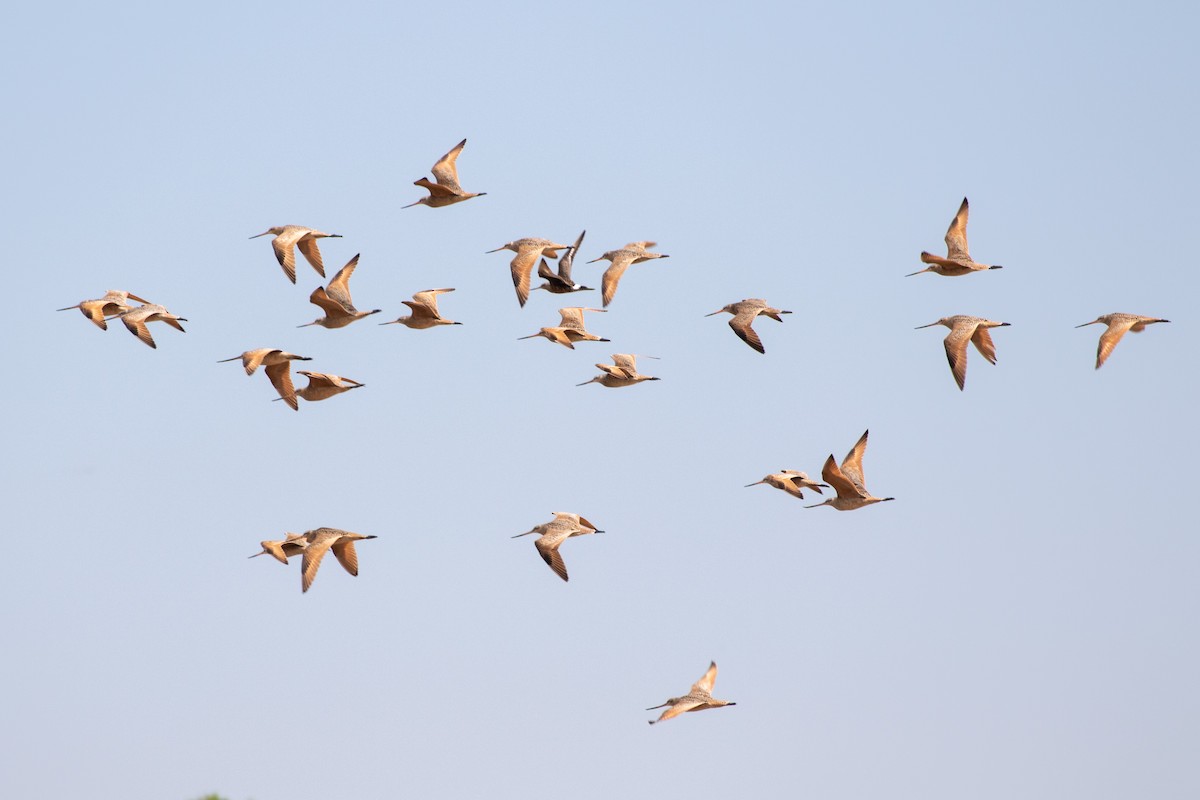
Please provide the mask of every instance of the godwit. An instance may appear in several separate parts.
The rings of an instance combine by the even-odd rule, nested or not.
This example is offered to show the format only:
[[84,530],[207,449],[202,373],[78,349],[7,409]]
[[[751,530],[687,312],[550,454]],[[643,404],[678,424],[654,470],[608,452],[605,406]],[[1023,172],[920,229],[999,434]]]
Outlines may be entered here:
[[455,291],[454,287],[421,291],[413,295],[413,301],[401,301],[413,311],[410,315],[401,317],[396,320],[382,324],[402,324],[413,329],[424,329],[444,325],[459,325],[463,323],[448,320],[442,317],[439,312],[437,302],[437,295]]
[[381,308],[363,312],[358,311],[352,301],[348,285],[349,280],[357,266],[360,254],[356,254],[335,276],[326,287],[317,287],[310,296],[310,302],[317,305],[324,310],[326,316],[297,327],[316,325],[331,329],[343,327],[357,320],[381,311]]
[[321,277],[325,277],[322,258],[316,241],[321,238],[342,238],[341,234],[329,234],[305,227],[293,225],[273,227],[262,233],[248,238],[252,239],[271,234],[275,235],[272,246],[278,261],[290,281],[296,283],[295,259],[294,248],[298,246],[305,258]]
[[333,528],[322,527],[307,532],[303,535],[308,544],[303,548],[302,575],[302,592],[307,592],[313,581],[326,551],[332,549],[336,559],[351,576],[358,576],[358,560],[354,542],[360,540],[375,539],[376,535],[364,535]]
[[999,265],[989,265],[976,262],[969,256],[966,230],[969,212],[968,201],[965,197],[945,236],[945,241],[948,251],[947,257],[943,258],[924,251],[920,255],[921,261],[931,265],[925,269],[906,275],[906,277],[931,271],[943,276],[957,276],[969,274],[973,272],[1003,268]]
[[288,558],[302,552],[308,545],[308,541],[302,534],[286,533],[286,540],[266,540],[259,543],[263,549],[260,553],[252,554],[251,558],[263,555],[270,555],[285,564],[289,563]]
[[734,316],[728,323],[732,330],[748,345],[760,353],[765,353],[765,349],[758,335],[752,326],[754,319],[761,314],[782,323],[781,314],[791,314],[791,311],[777,309],[769,307],[764,300],[756,298],[749,298],[738,302],[729,304],[718,310],[705,316],[711,316],[721,313],[729,313]]
[[75,305],[59,309],[57,311],[79,309],[82,314],[103,330],[107,330],[106,317],[113,317],[130,310],[129,299],[144,304],[149,302],[128,292],[117,290],[108,290],[102,298],[85,300]]
[[840,511],[855,510],[874,503],[894,500],[894,498],[878,498],[871,495],[866,488],[862,462],[867,443],[869,431],[865,432],[843,461],[840,470],[831,453],[825,463],[822,472],[822,478],[835,489],[838,497],[825,500],[823,503],[805,507],[810,508],[828,505]]
[[306,376],[309,382],[307,386],[295,391],[296,395],[310,402],[320,401],[357,388],[361,388],[366,385],[350,379],[335,375],[299,370],[298,374]]
[[692,685],[687,695],[680,697],[674,697],[659,705],[645,710],[668,707],[657,720],[648,721],[651,725],[674,717],[686,712],[698,711],[713,708],[736,705],[736,702],[714,699],[711,694],[717,674],[717,665],[712,661],[710,666],[701,679]]
[[964,388],[967,365],[967,342],[971,341],[986,360],[993,364],[997,363],[995,347],[988,330],[989,328],[1009,326],[1007,322],[998,322],[966,315],[954,315],[917,328],[921,329],[937,325],[945,325],[951,331],[944,340],[945,351],[951,370],[960,390]]
[[430,195],[401,208],[423,205],[436,208],[451,205],[474,197],[483,196],[488,193],[468,193],[459,186],[456,161],[468,140],[464,139],[433,165],[431,172],[436,180],[436,184],[423,177],[413,183],[429,190]]
[[1099,369],[1105,362],[1117,344],[1126,332],[1141,333],[1147,325],[1157,323],[1169,323],[1171,320],[1121,313],[1113,313],[1100,316],[1091,322],[1076,326],[1077,328],[1100,323],[1105,324],[1108,328],[1101,336],[1099,340],[1095,369]]
[[579,236],[573,245],[560,257],[556,274],[550,267],[544,258],[540,261],[537,274],[547,282],[534,289],[542,289],[555,294],[562,294],[583,291],[593,291],[591,287],[576,285],[571,278],[571,270],[574,258],[586,234],[586,229]]
[[540,536],[535,542],[535,546],[543,559],[559,577],[568,582],[568,574],[562,558],[558,550],[563,541],[574,536],[603,532],[599,530],[586,519],[577,514],[566,512],[553,512],[555,520],[535,526],[529,531],[510,538],[515,538],[536,533]]
[[517,339],[520,340],[534,338],[540,336],[574,350],[574,342],[581,341],[589,341],[608,342],[609,340],[590,333],[585,330],[583,312],[588,311],[604,312],[600,309],[578,307],[568,307],[560,309],[561,326],[551,327],[543,327],[537,333]]
[[631,242],[619,249],[607,252],[598,258],[587,263],[592,263],[606,259],[610,261],[610,265],[602,275],[602,296],[603,306],[607,307],[615,294],[619,281],[629,265],[653,259],[670,257],[666,254],[650,252],[647,249],[656,246],[656,242],[650,241]]
[[595,382],[609,388],[617,388],[634,385],[644,381],[656,381],[661,379],[639,373],[636,368],[636,356],[631,354],[612,354],[614,365],[602,364],[594,365],[605,373],[590,380],[576,385],[581,386]]
[[156,349],[156,345],[147,327],[147,323],[155,321],[162,321],[182,332],[185,332],[180,322],[189,320],[170,313],[166,308],[158,304],[144,304],[138,307],[122,313],[119,315],[128,330],[149,346]]
[[247,351],[238,356],[218,361],[222,363],[241,359],[247,375],[252,375],[260,365],[265,365],[266,375],[282,399],[294,410],[298,410],[298,404],[290,373],[290,362],[294,360],[309,361],[313,359],[282,351],[278,349],[262,348],[254,350]]
[[554,243],[546,239],[526,237],[505,244],[498,248],[485,252],[491,253],[507,250],[517,253],[510,263],[512,278],[520,304],[523,308],[529,296],[532,266],[539,257],[557,258],[557,250],[566,249],[571,246]]
[[806,473],[794,470],[781,470],[780,472],[767,475],[760,481],[747,485],[746,488],[758,485],[765,484],[784,491],[796,498],[803,499],[802,489],[809,489],[819,494],[823,494],[821,487],[829,488],[827,484],[822,484],[812,481]]

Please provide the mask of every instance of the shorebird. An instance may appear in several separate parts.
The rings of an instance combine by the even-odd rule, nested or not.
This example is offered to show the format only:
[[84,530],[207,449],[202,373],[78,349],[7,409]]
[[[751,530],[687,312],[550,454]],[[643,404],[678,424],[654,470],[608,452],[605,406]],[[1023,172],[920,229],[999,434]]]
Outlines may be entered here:
[[288,558],[305,550],[309,543],[303,534],[286,533],[286,540],[265,540],[259,543],[263,550],[249,557],[251,558],[263,555],[270,555],[285,564],[289,563]]
[[130,310],[129,299],[144,304],[149,302],[128,292],[117,290],[108,290],[102,298],[85,300],[75,305],[59,309],[57,311],[79,309],[82,314],[103,330],[107,330],[106,317],[110,318]]
[[352,301],[348,285],[349,280],[357,266],[360,254],[356,254],[335,276],[326,287],[317,287],[310,296],[310,301],[324,310],[326,316],[297,327],[319,325],[328,329],[344,327],[357,320],[381,311],[381,308],[363,312],[358,311]]
[[539,257],[557,258],[557,250],[568,249],[569,245],[558,244],[546,239],[526,237],[505,244],[498,248],[485,252],[491,253],[507,250],[517,253],[510,263],[512,278],[520,304],[523,308],[529,296],[532,266]]
[[517,538],[535,533],[540,534],[534,545],[543,559],[559,577],[568,582],[568,574],[562,558],[558,550],[564,540],[576,536],[604,532],[598,529],[586,519],[577,514],[566,512],[553,512],[555,520],[535,526],[529,531],[510,538]]
[[277,259],[291,283],[296,283],[295,258],[294,249],[297,245],[303,255],[321,277],[325,277],[322,257],[316,241],[321,238],[342,238],[341,234],[329,234],[306,227],[294,225],[286,225],[273,227],[262,233],[248,238],[252,239],[270,234],[274,235],[272,246]]
[[1147,325],[1157,323],[1167,323],[1171,320],[1121,313],[1113,313],[1100,316],[1091,322],[1076,326],[1077,328],[1100,323],[1105,324],[1108,328],[1101,336],[1099,340],[1095,369],[1099,369],[1104,363],[1126,332],[1140,333]]
[[649,252],[648,248],[655,247],[657,243],[652,241],[630,242],[620,249],[607,252],[598,258],[587,263],[592,263],[602,260],[610,260],[610,265],[602,275],[602,305],[607,307],[615,294],[619,281],[629,265],[653,259],[670,257],[666,254]]
[[157,347],[147,327],[147,323],[155,321],[162,321],[182,332],[185,332],[180,322],[189,320],[173,314],[160,304],[144,304],[138,307],[124,312],[119,315],[128,330],[149,346],[156,349]]
[[832,453],[823,466],[822,478],[836,490],[837,497],[825,500],[823,503],[805,507],[810,508],[828,505],[840,511],[855,510],[874,503],[895,500],[891,497],[881,498],[871,496],[865,486],[865,480],[862,467],[862,461],[868,439],[869,429],[862,436],[844,459],[839,470]]
[[989,265],[976,262],[969,256],[966,230],[969,212],[968,201],[965,197],[945,236],[948,253],[947,257],[943,258],[924,251],[920,255],[921,261],[931,265],[925,269],[906,275],[911,276],[931,271],[945,276],[958,276],[993,269],[1000,269],[1002,265]]
[[680,697],[674,697],[659,705],[645,710],[668,707],[657,720],[648,721],[651,725],[674,717],[686,712],[691,712],[726,706],[736,705],[736,702],[714,699],[711,694],[717,674],[717,665],[711,661],[710,666],[703,676],[691,687],[687,695]]
[[310,402],[320,401],[357,388],[361,388],[366,385],[350,379],[335,375],[299,370],[298,374],[306,376],[309,382],[307,386],[295,391],[296,395]]
[[571,269],[575,257],[586,233],[586,229],[579,236],[573,245],[560,258],[556,274],[543,257],[538,268],[538,276],[542,278],[547,282],[535,288],[545,290],[555,294],[563,294],[581,291],[593,291],[591,287],[576,285],[571,278]]
[[953,315],[916,328],[920,329],[944,324],[951,331],[944,340],[945,351],[951,370],[960,390],[964,389],[967,364],[967,342],[972,342],[985,359],[992,364],[996,364],[996,353],[994,344],[988,330],[989,328],[1009,326],[1007,322],[998,322],[966,315]]
[[758,334],[752,327],[753,320],[760,314],[782,322],[780,314],[791,314],[791,311],[777,309],[769,307],[764,300],[756,298],[749,298],[738,302],[729,304],[720,309],[704,316],[711,316],[721,313],[729,313],[734,316],[728,323],[732,330],[748,345],[760,353],[765,353],[765,349]]
[[746,488],[763,484],[782,490],[796,498],[803,499],[802,489],[809,489],[819,494],[823,494],[821,487],[829,488],[827,484],[822,484],[812,481],[806,473],[794,470],[781,470],[780,472],[767,475],[760,481],[746,485]]
[[401,324],[413,329],[426,329],[443,325],[459,325],[463,323],[448,320],[440,315],[437,304],[437,295],[455,291],[454,287],[426,290],[413,294],[413,301],[401,301],[411,309],[411,314],[380,325]]
[[307,543],[303,549],[302,574],[302,592],[308,592],[326,552],[331,549],[338,561],[348,573],[354,576],[358,576],[358,560],[354,541],[378,538],[374,535],[365,535],[333,528],[322,527],[306,532],[303,536]]
[[583,315],[585,311],[604,312],[600,309],[577,307],[567,307],[560,309],[561,325],[554,327],[543,327],[537,333],[517,339],[521,340],[535,338],[540,336],[574,350],[574,342],[583,341],[607,342],[611,340],[586,332]]
[[636,368],[636,356],[631,354],[612,354],[614,365],[603,364],[597,363],[596,367],[602,370],[604,374],[597,376],[590,380],[576,385],[581,386],[593,383],[598,383],[609,388],[617,388],[634,385],[643,381],[656,381],[661,379],[639,373]]
[[252,375],[260,365],[265,365],[266,375],[282,399],[294,410],[298,410],[298,404],[290,373],[290,362],[294,360],[309,361],[313,359],[282,351],[278,349],[262,348],[245,352],[232,358],[220,360],[216,363],[224,363],[241,359],[247,375]]
[[414,185],[426,188],[431,194],[402,208],[424,205],[436,208],[450,205],[476,197],[486,195],[487,193],[470,193],[463,190],[458,181],[456,161],[468,140],[464,139],[433,165],[431,171],[437,183],[432,182],[423,177],[414,182]]

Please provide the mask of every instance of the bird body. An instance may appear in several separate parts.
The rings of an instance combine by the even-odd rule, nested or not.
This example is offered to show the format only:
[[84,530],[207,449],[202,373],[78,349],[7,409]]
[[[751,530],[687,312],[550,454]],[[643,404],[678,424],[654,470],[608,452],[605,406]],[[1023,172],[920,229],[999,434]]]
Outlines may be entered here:
[[288,564],[288,558],[302,552],[308,545],[308,541],[303,534],[286,533],[286,540],[266,540],[259,543],[264,550],[251,556],[251,558],[263,555],[270,555],[284,564]]
[[545,290],[555,294],[563,294],[581,291],[592,291],[593,288],[575,284],[571,277],[571,271],[574,259],[586,233],[586,229],[579,236],[573,245],[560,257],[557,272],[551,269],[545,258],[541,258],[538,269],[538,276],[547,281],[534,289]]
[[420,205],[437,208],[455,204],[487,193],[472,193],[464,191],[459,184],[456,161],[468,141],[464,139],[439,159],[433,166],[431,170],[436,182],[432,182],[423,177],[413,183],[430,191],[430,195],[402,208]]
[[657,719],[648,721],[652,725],[672,718],[686,712],[698,711],[726,706],[736,705],[735,702],[716,699],[711,694],[717,674],[717,667],[715,662],[711,662],[710,666],[701,679],[694,683],[685,696],[669,698],[666,702],[646,710],[668,707]]
[[370,311],[358,311],[352,301],[348,285],[349,280],[357,266],[361,254],[356,254],[335,276],[326,287],[317,287],[310,296],[310,302],[318,306],[325,312],[325,316],[297,327],[316,325],[329,329],[345,327],[353,322],[382,311],[378,308]]
[[812,508],[827,505],[841,511],[855,510],[875,503],[894,500],[890,497],[880,498],[872,496],[866,488],[862,464],[869,433],[868,429],[861,437],[845,458],[839,468],[831,453],[822,469],[822,479],[835,489],[837,496],[815,505],[805,507]]
[[636,368],[636,356],[631,354],[613,354],[614,365],[595,364],[604,373],[584,383],[576,384],[582,386],[591,383],[598,383],[608,388],[619,388],[633,385],[645,381],[656,381],[661,379],[639,373]]
[[132,300],[144,304],[149,302],[128,292],[119,290],[108,290],[102,298],[85,300],[75,305],[58,309],[59,312],[78,308],[82,314],[103,330],[107,330],[106,318],[114,317],[132,309],[128,301]]
[[530,531],[511,537],[516,538],[536,533],[539,537],[535,542],[535,546],[542,558],[561,579],[568,582],[568,574],[559,550],[560,545],[570,537],[602,532],[586,519],[577,514],[568,512],[553,512],[555,518],[550,522],[534,526]]
[[607,260],[611,263],[602,275],[602,305],[607,307],[614,297],[620,280],[624,273],[630,265],[648,260],[670,257],[666,254],[651,252],[647,248],[655,247],[657,243],[652,241],[630,242],[623,247],[616,250],[608,251],[598,258],[587,263],[592,263],[602,260]]
[[781,314],[789,314],[793,312],[772,308],[764,300],[757,298],[749,298],[738,302],[729,304],[718,310],[706,315],[711,316],[721,313],[729,313],[733,315],[728,324],[735,333],[749,346],[760,353],[765,353],[765,349],[758,334],[752,327],[753,320],[759,315],[767,316],[782,323]]
[[307,531],[303,536],[306,543],[300,552],[303,552],[302,573],[302,592],[307,592],[311,585],[319,568],[321,562],[327,551],[332,550],[336,559],[351,576],[358,576],[358,560],[355,545],[356,541],[378,538],[374,535],[365,535],[333,528],[322,527],[314,530]]
[[161,305],[148,303],[124,312],[118,315],[128,330],[144,343],[153,348],[158,348],[148,329],[147,324],[154,321],[161,321],[182,332],[186,332],[180,322],[189,320],[173,314]]
[[341,234],[330,234],[306,227],[293,225],[271,227],[262,233],[251,237],[251,239],[273,234],[272,246],[277,259],[285,274],[292,283],[296,283],[295,258],[294,248],[298,247],[306,259],[321,277],[325,277],[322,257],[316,241],[321,238],[342,238]]
[[781,470],[780,472],[769,474],[759,481],[745,486],[746,488],[764,484],[781,490],[796,498],[803,499],[802,489],[809,489],[823,495],[822,487],[828,488],[828,484],[821,484],[811,480],[804,472],[793,470]]
[[454,287],[420,291],[414,294],[412,301],[401,301],[411,309],[411,314],[381,325],[394,324],[401,324],[413,329],[425,329],[445,325],[458,325],[463,324],[442,317],[439,312],[437,302],[437,295],[455,291]]
[[951,223],[945,237],[948,254],[943,258],[924,251],[920,255],[921,261],[930,265],[925,269],[906,275],[911,276],[930,271],[945,276],[960,276],[976,272],[1003,268],[999,265],[989,265],[976,262],[969,255],[966,229],[969,215],[968,199],[964,197],[959,209]]
[[569,245],[558,244],[546,239],[531,237],[525,237],[507,243],[485,253],[492,253],[507,249],[516,253],[510,264],[511,275],[520,305],[523,307],[527,301],[530,291],[531,274],[533,266],[539,257],[557,258],[557,250],[569,249]]
[[574,350],[574,342],[583,341],[591,341],[608,342],[609,340],[587,332],[585,328],[583,313],[587,311],[603,312],[605,310],[580,307],[568,307],[560,309],[560,326],[541,328],[537,333],[522,337],[518,340],[534,338],[540,336]]
[[320,401],[365,385],[354,380],[335,375],[301,370],[297,373],[308,378],[309,382],[307,386],[295,391],[296,395],[310,402]]
[[954,378],[960,390],[964,390],[967,365],[967,342],[971,341],[987,361],[992,364],[996,364],[996,351],[988,329],[998,327],[1010,326],[1005,322],[998,322],[966,315],[954,315],[917,328],[921,329],[941,324],[951,330],[944,340],[945,352]]
[[266,375],[282,399],[294,410],[298,410],[298,404],[290,373],[290,363],[294,360],[309,361],[313,359],[271,348],[262,348],[244,352],[239,356],[218,361],[219,364],[240,359],[247,375],[253,375],[259,366],[265,365]]
[[1105,362],[1117,344],[1126,332],[1140,333],[1148,325],[1158,323],[1169,323],[1170,320],[1123,313],[1114,313],[1101,316],[1091,322],[1076,326],[1077,328],[1095,324],[1105,324],[1107,328],[1100,338],[1096,358],[1095,369],[1099,369]]

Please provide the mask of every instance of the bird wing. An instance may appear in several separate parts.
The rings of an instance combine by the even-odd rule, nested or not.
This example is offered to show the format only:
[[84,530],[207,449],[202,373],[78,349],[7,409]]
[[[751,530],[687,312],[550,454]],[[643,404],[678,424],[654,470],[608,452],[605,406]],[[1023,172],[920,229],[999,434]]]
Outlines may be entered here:
[[298,410],[298,403],[291,377],[290,361],[285,360],[279,363],[267,366],[265,371],[268,378],[281,398],[294,410]]
[[577,522],[582,526],[589,528],[593,531],[599,530],[598,527],[593,524],[585,518],[576,514]]
[[310,232],[302,227],[283,231],[272,239],[272,246],[277,259],[290,281],[296,283],[295,261],[294,248],[298,240]]
[[144,317],[140,315],[132,318],[129,314],[125,314],[121,318],[127,329],[143,342],[152,348],[156,349],[156,345],[152,337],[144,320]]
[[629,354],[613,354],[612,357],[615,365],[630,377],[637,374],[636,363],[636,356]]
[[964,197],[962,204],[951,223],[945,237],[949,260],[961,260],[970,261],[966,231],[969,213],[968,199]]
[[863,494],[854,483],[843,474],[837,465],[834,457],[830,455],[824,465],[822,471],[822,479],[833,487],[839,498],[849,499],[862,497]]
[[298,240],[297,245],[306,259],[319,275],[324,278],[325,274],[322,257],[318,247],[318,239],[309,235],[305,235]]
[[522,245],[518,250],[516,255],[510,263],[512,278],[520,304],[523,308],[529,296],[532,267],[542,251],[540,247],[528,245]]
[[342,538],[334,542],[332,546],[333,553],[339,562],[346,571],[353,576],[358,576],[358,560],[354,540],[347,538]]
[[427,189],[430,193],[430,197],[454,197],[459,196],[449,188],[433,182],[424,177],[414,181],[414,185],[420,186]]
[[465,139],[443,156],[433,165],[431,172],[439,185],[448,189],[450,194],[455,195],[461,194],[462,190],[459,184],[456,163],[457,158],[465,146],[467,140]]
[[425,306],[433,317],[438,317],[437,296],[443,293],[453,292],[455,288],[440,288],[420,291],[414,294],[413,298],[416,303]]
[[[967,366],[967,345],[975,330],[969,325],[956,325],[944,339],[944,346],[947,358],[955,380],[960,390],[964,389]],[[986,329],[977,328],[982,331],[986,334]]]
[[976,329],[971,339],[978,351],[992,364],[996,364],[996,355],[995,346],[988,329],[980,324]]
[[714,661],[710,663],[710,667],[706,671],[704,675],[691,687],[689,694],[694,695],[700,693],[707,694],[711,694],[717,674],[717,666]]
[[1099,369],[1107,359],[1122,337],[1137,323],[1136,319],[1112,321],[1106,330],[1100,337],[1095,368]]
[[652,724],[661,722],[670,719],[693,709],[702,704],[700,701],[690,698],[682,698],[662,713],[658,719],[652,722]]
[[564,539],[557,537],[549,537],[544,535],[535,541],[536,548],[543,559],[559,577],[568,582],[568,573],[558,547]]
[[571,247],[566,253],[561,256],[558,267],[558,275],[568,283],[572,282],[570,276],[574,258],[586,234],[586,229],[579,236]]
[[635,254],[627,251],[622,251],[612,262],[609,268],[604,271],[602,278],[602,305],[607,307],[615,294],[620,280],[629,265],[634,262]]
[[585,330],[584,313],[585,308],[579,307],[568,307],[560,309],[560,314],[561,320],[560,327],[576,329],[581,331]]
[[268,348],[262,348],[243,353],[241,358],[246,374],[251,375],[261,366],[265,357],[270,353],[279,351]]
[[869,433],[868,429],[861,437],[844,459],[841,465],[841,473],[855,484],[860,494],[866,497],[865,480],[862,465],[862,461],[866,448]]
[[357,312],[352,301],[348,283],[358,264],[360,254],[356,254],[345,266],[341,268],[326,288],[327,295],[335,301],[341,304],[347,312],[353,313]]
[[756,308],[755,310],[741,311],[733,316],[728,323],[732,330],[747,344],[757,351],[765,354],[765,349],[758,334],[752,327],[752,323],[758,312]]
[[345,316],[347,312],[343,305],[330,297],[327,293],[324,287],[317,287],[310,295],[310,303],[317,305],[325,312],[326,316],[331,318],[341,316]]
[[337,538],[336,534],[319,536],[304,549],[302,565],[302,592],[307,592],[311,585],[319,568],[321,561],[326,553]]

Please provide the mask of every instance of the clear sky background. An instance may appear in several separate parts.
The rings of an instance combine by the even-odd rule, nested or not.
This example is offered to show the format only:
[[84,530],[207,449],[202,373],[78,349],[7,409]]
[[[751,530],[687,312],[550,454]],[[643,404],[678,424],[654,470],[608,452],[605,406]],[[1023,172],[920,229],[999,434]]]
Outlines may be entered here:
[[[9,293],[3,473],[10,560],[0,587],[1,797],[187,800],[214,789],[235,800],[542,797],[1193,798],[1200,794],[1199,546],[1194,515],[1197,377],[1195,368],[1198,12],[1187,4],[697,4],[382,4],[26,5],[9,13],[4,50],[4,194]],[[575,278],[598,287],[602,251],[650,238],[671,258],[630,267],[610,310],[588,321],[611,345],[521,341],[571,304],[599,305],[598,293],[515,301],[502,243],[527,235],[567,242],[587,228]],[[291,286],[257,232],[294,223],[345,235],[321,244],[329,274],[359,252],[355,302],[385,312],[341,330],[294,327],[319,315],[306,297],[321,281],[302,259]],[[868,427],[867,486],[897,501],[843,514],[749,483],[784,467],[817,474],[828,453],[841,457]],[[367,388],[291,412],[263,377],[217,361],[256,347],[283,347]],[[261,540],[325,525],[379,536],[361,545],[358,579],[328,558],[311,592],[301,595],[298,565],[248,558]],[[156,323],[152,351],[115,323],[104,334],[64,305],[125,288],[188,318],[186,335]],[[942,353],[943,328],[912,329],[958,312],[1012,323],[994,334],[998,366],[971,352],[965,393],[956,389]],[[935,251],[964,194],[971,199],[971,255],[1006,269],[960,278],[902,277]],[[554,576],[521,533],[559,510],[580,512],[608,532],[566,543],[569,585]],[[444,209],[400,208],[425,194],[410,183],[463,136],[462,185],[489,196]],[[714,695],[738,704],[649,727],[647,707],[684,692],[714,658],[721,668]],[[711,310],[749,296],[795,312],[782,323],[758,320],[767,355],[749,350]],[[1114,310],[1173,319],[1124,339],[1101,371],[1092,369],[1100,327],[1071,328]],[[440,306],[463,326],[423,331],[375,325],[407,312],[401,301],[429,287],[457,287]],[[613,351],[660,356],[639,366],[663,380],[626,389],[578,388]]]

